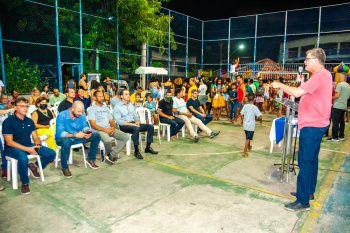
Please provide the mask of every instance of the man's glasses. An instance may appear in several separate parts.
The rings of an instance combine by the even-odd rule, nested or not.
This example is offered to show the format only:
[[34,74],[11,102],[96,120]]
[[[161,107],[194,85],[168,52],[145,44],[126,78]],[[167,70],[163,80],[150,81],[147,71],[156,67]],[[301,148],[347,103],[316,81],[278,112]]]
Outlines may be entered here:
[[15,105],[21,108],[27,108],[27,109],[31,106],[29,105]]
[[307,61],[311,59],[317,59],[315,58],[306,58],[305,61]]

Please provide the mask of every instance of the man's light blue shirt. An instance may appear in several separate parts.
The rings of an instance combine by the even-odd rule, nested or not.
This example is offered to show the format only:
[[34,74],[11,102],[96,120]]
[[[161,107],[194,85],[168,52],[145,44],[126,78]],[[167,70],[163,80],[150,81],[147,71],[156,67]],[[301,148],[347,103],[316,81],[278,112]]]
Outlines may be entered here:
[[113,111],[113,115],[116,122],[119,126],[123,126],[125,123],[126,122],[134,122],[137,120],[139,120],[139,118],[136,113],[133,105],[131,104],[133,103],[125,104],[121,101],[114,107]]
[[87,122],[84,114],[83,114],[79,117],[72,120],[71,116],[70,115],[70,108],[66,110],[59,113],[56,120],[56,133],[55,137],[58,138],[64,138],[68,133],[72,134],[74,133],[85,132],[85,130],[90,129],[90,128]]

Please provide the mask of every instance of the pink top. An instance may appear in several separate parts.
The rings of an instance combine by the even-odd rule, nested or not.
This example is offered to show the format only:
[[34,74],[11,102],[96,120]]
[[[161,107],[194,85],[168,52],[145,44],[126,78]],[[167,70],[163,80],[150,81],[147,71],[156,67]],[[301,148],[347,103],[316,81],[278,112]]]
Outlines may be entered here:
[[298,114],[298,126],[300,130],[304,127],[325,127],[330,124],[330,120],[332,101],[332,75],[328,70],[325,69],[313,74],[311,78],[306,82],[299,87],[307,92],[307,93],[301,97]]

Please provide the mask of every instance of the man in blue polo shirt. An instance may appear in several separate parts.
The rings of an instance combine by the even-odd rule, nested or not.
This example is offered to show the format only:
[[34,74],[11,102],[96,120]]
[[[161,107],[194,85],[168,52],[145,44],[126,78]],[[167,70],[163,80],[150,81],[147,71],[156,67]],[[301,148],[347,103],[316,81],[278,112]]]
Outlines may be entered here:
[[77,101],[81,101],[84,105],[84,109],[86,113],[87,112],[87,108],[89,108],[91,104],[91,103],[90,99],[84,97],[84,91],[81,87],[78,91],[78,97],[74,98],[74,101],[79,100]]
[[198,95],[198,91],[196,90],[192,90],[191,93],[192,94],[190,99],[188,99],[186,105],[187,107],[194,116],[199,119],[206,125],[211,121],[212,121],[213,117],[211,115],[207,114],[205,114],[205,112],[201,106],[200,101],[197,99]]
[[56,144],[61,147],[61,168],[65,177],[70,178],[73,176],[68,167],[68,160],[70,155],[70,151],[71,145],[82,143],[87,143],[91,141],[90,148],[86,162],[90,168],[94,169],[98,169],[98,166],[93,162],[96,160],[96,156],[99,142],[100,142],[100,135],[94,132],[90,129],[85,117],[84,113],[84,107],[83,103],[79,101],[74,101],[72,107],[64,111],[60,112],[57,117],[56,122],[56,134],[55,136]]
[[[27,155],[31,154],[35,155],[39,154],[41,157],[41,164],[43,169],[54,159],[56,154],[54,150],[43,146],[41,146],[41,141],[38,136],[35,125],[32,119],[26,117],[29,106],[28,100],[20,96],[15,102],[15,113],[7,118],[3,123],[2,131],[5,141],[5,147],[4,152],[6,156],[16,159],[18,162],[18,170],[22,183],[22,194],[26,195],[30,194],[28,172],[29,167],[30,172],[34,178],[40,178],[40,175],[37,170],[38,162],[28,164],[28,159]],[[31,135],[35,144],[31,143]]]

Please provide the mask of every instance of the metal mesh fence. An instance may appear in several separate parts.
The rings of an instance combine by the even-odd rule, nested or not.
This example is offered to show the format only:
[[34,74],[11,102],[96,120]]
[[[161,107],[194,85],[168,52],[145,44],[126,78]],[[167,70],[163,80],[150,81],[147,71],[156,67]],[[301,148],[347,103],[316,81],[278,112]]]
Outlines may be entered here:
[[52,87],[62,86],[69,75],[74,76],[78,82],[80,72],[100,73],[115,78],[125,79],[132,87],[132,82],[140,76],[134,74],[135,69],[141,65],[142,56],[146,56],[147,65],[161,67],[169,70],[169,76],[180,76],[187,77],[198,74],[225,76],[231,62],[239,57],[241,68],[239,72],[246,76],[256,76],[270,67],[272,72],[278,72],[283,75],[298,71],[298,66],[302,65],[307,50],[317,47],[323,48],[327,56],[327,69],[331,70],[342,61],[348,64],[350,60],[350,3],[345,4],[248,16],[220,20],[204,21],[163,8],[159,12],[172,17],[169,28],[163,30],[163,34],[173,38],[172,42],[167,42],[160,47],[156,44],[148,44],[146,53],[142,53],[142,43],[137,41],[132,32],[133,26],[124,21],[118,22],[115,7],[112,3],[102,3],[98,1],[70,0],[36,0],[34,1],[18,1],[16,5],[10,2],[0,9],[1,34],[0,41],[0,51],[3,55],[1,73],[4,83],[10,85],[16,77],[12,77],[6,70],[9,63],[8,59],[18,57],[21,62],[27,61],[22,68],[38,66],[37,70],[41,75],[42,80],[49,80]]

